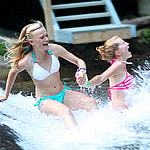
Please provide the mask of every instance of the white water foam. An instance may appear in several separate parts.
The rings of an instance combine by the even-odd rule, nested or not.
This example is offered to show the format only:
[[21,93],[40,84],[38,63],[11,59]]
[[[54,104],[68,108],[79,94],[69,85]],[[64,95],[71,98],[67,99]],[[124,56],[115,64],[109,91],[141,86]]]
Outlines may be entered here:
[[[60,117],[52,116],[48,116],[40,113],[37,107],[34,107],[35,99],[31,96],[24,97],[20,94],[12,95],[11,93],[7,101],[0,103],[0,116],[1,124],[7,125],[19,134],[20,140],[21,141],[17,143],[26,150],[90,150],[125,149],[138,149],[143,150],[150,149],[150,99],[150,78],[149,80],[150,72],[148,68],[144,69],[144,70],[139,67],[136,71],[138,74],[136,80],[138,84],[136,90],[132,91],[133,92],[130,96],[130,98],[133,102],[133,106],[129,110],[122,113],[116,112],[112,110],[111,106],[111,102],[109,102],[104,106],[99,106],[99,110],[92,114],[81,110],[73,112],[80,128],[67,131]],[[4,91],[0,89],[0,95],[4,95]]]

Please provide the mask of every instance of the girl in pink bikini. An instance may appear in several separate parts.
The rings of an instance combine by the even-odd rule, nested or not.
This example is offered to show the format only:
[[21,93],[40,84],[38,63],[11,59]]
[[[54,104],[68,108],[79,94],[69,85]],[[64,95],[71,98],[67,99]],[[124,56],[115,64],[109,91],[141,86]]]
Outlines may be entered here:
[[103,46],[100,46],[95,49],[101,54],[102,60],[105,60],[111,62],[111,65],[106,71],[99,75],[97,75],[90,80],[85,82],[79,82],[77,78],[77,82],[82,86],[87,87],[92,87],[98,85],[99,85],[108,79],[109,79],[109,86],[108,91],[110,100],[112,100],[112,106],[115,110],[128,109],[128,104],[126,103],[127,95],[126,91],[130,89],[133,85],[133,77],[127,72],[126,68],[126,64],[128,64],[127,59],[132,57],[132,56],[131,52],[128,51],[129,47],[129,43],[126,42],[119,37],[117,36],[113,36],[113,37],[106,41]]

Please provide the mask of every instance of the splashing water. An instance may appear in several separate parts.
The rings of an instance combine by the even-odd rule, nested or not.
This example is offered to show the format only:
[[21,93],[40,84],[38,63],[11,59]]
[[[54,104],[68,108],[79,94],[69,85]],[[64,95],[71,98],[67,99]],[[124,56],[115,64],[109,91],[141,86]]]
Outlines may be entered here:
[[[150,108],[150,103],[149,99],[150,95],[150,65],[146,60],[144,68],[138,67],[138,69],[134,70],[136,74],[135,76],[137,84],[137,89],[131,92],[135,92],[129,97],[133,102],[133,106],[127,111],[120,113],[113,111],[111,107],[111,102],[106,103],[104,106],[99,105],[99,110],[91,114],[87,112],[82,110],[73,112],[80,128],[67,131],[60,117],[56,116],[46,116],[45,114],[41,114],[37,108],[38,107],[34,107],[35,99],[31,96],[24,97],[20,94],[14,95],[10,94],[8,100],[0,104],[0,124],[4,124],[8,126],[12,129],[17,133],[19,137],[19,141],[16,143],[26,150],[67,150],[105,150],[109,149],[114,150],[119,149],[139,149],[141,150],[150,149]],[[4,95],[4,91],[0,89],[0,95]]]

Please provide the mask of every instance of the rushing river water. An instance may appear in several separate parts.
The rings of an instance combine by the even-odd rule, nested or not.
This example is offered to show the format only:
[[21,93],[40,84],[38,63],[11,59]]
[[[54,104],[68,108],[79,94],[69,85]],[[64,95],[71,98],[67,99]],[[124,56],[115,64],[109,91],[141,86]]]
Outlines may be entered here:
[[[91,90],[80,89],[75,82],[74,73],[76,68],[70,64],[63,64],[61,67],[61,77],[62,81],[67,83],[71,88],[88,94],[96,98],[99,107],[98,111],[91,114],[81,110],[73,112],[74,114],[80,129],[67,131],[64,126],[63,121],[57,116],[47,116],[40,113],[34,105],[35,101],[34,96],[34,89],[31,80],[25,81],[21,77],[17,79],[12,92],[7,101],[0,103],[0,149],[3,150],[74,150],[145,150],[150,149],[150,78],[150,62],[149,57],[145,55],[132,57],[134,58],[130,60],[133,64],[127,66],[129,71],[136,78],[137,86],[130,98],[133,103],[133,107],[123,113],[123,114],[113,111],[111,107],[111,101],[108,100],[108,96],[107,89],[108,83],[107,81],[103,84]],[[96,61],[95,63],[88,64],[88,73],[90,78],[96,74],[98,74],[104,70],[105,62]],[[4,76],[1,80],[0,96],[4,94],[3,88],[8,70],[6,69],[1,69],[1,72],[6,72],[0,76]]]

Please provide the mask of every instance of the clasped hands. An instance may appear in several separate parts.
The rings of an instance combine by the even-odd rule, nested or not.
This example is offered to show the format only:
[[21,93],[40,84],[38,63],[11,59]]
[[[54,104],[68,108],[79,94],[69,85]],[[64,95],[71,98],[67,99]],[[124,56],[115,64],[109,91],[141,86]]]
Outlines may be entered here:
[[88,81],[89,83],[87,75],[85,70],[80,70],[78,71],[77,71],[75,75],[76,81],[79,85],[79,86],[83,87],[87,87]]

